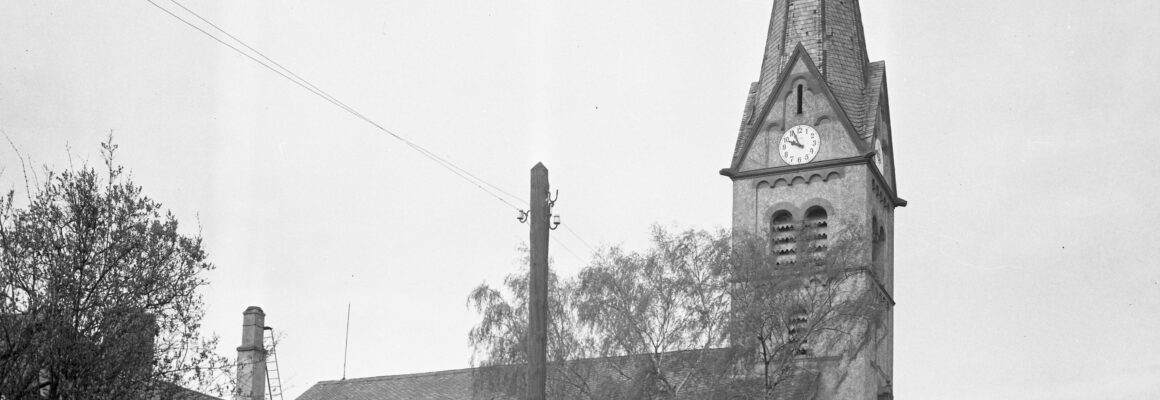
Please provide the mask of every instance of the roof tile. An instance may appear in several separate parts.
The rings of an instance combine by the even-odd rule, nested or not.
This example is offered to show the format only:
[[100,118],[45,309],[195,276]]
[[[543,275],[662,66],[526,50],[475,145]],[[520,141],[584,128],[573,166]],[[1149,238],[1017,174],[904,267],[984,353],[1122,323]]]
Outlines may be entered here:
[[[484,369],[462,369],[426,373],[341,380],[319,382],[299,396],[297,400],[402,400],[406,399],[457,400],[485,399],[508,400],[513,397],[486,391],[474,381]],[[721,372],[712,376],[705,375],[689,381],[677,400],[733,398],[730,392],[746,384],[734,380],[726,355],[734,349],[714,349],[704,353],[689,351],[662,353],[659,358],[673,371],[682,371],[694,365],[713,365],[708,363],[719,363]],[[601,387],[608,382],[626,382],[640,377],[635,372],[642,371],[642,365],[652,361],[647,355],[578,360],[568,362],[563,370],[557,372],[590,376],[585,382],[599,396]],[[779,382],[772,393],[771,399],[799,399],[816,389],[818,373],[810,369],[796,368]],[[566,384],[557,387],[570,393],[572,386]],[[726,379],[729,385],[720,385],[721,379]]]

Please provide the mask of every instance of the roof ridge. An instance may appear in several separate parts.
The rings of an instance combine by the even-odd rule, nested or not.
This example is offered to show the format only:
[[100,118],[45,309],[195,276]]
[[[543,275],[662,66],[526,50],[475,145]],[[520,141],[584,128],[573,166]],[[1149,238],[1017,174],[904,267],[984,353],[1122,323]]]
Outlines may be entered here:
[[[387,375],[336,380],[320,381],[316,385],[326,385],[346,383],[372,382],[415,378],[419,377],[449,375],[461,373],[472,373],[477,370],[504,366],[483,366],[479,367],[473,367],[438,371],[393,375]],[[637,354],[610,356],[578,359],[565,361],[567,363],[584,362],[607,361],[619,359],[643,357],[649,354]],[[729,349],[726,347],[715,348],[706,349],[691,349],[675,350],[662,353],[668,355],[700,351],[719,351]]]
[[430,376],[450,375],[460,373],[467,373],[472,372],[478,368],[471,367],[465,368],[417,373],[394,375],[387,375],[368,377],[346,379],[323,381],[318,382],[317,385],[324,385],[344,383],[370,382],[379,381],[402,379]]

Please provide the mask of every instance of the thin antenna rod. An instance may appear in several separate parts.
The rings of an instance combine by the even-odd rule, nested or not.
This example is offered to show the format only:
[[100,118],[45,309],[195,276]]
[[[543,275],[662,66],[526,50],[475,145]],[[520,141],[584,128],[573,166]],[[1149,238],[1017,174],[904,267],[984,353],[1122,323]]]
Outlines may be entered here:
[[346,374],[347,356],[349,340],[350,313],[351,306],[348,302],[348,309],[346,325],[346,337],[344,343],[344,354],[343,369],[342,380],[346,380]]

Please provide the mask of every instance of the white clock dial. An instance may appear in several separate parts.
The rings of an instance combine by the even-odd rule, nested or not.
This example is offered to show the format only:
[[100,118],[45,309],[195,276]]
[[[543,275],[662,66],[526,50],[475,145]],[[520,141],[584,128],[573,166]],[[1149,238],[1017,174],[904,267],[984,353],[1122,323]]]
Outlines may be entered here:
[[875,164],[880,172],[884,174],[885,173],[884,164],[884,153],[882,147],[882,143],[880,139],[876,139],[875,142],[875,151],[874,160]]
[[820,135],[813,127],[806,125],[798,125],[787,130],[783,135],[779,143],[778,151],[782,158],[787,164],[796,165],[807,163],[811,161],[815,158],[819,151],[821,143]]

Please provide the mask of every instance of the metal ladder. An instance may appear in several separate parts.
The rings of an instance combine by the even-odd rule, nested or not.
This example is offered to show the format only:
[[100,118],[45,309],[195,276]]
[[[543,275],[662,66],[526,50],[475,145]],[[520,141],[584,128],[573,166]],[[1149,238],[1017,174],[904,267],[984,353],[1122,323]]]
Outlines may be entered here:
[[276,353],[276,343],[272,327],[264,327],[263,332],[267,355],[265,363],[267,384],[268,389],[267,393],[269,400],[283,400],[283,395]]

